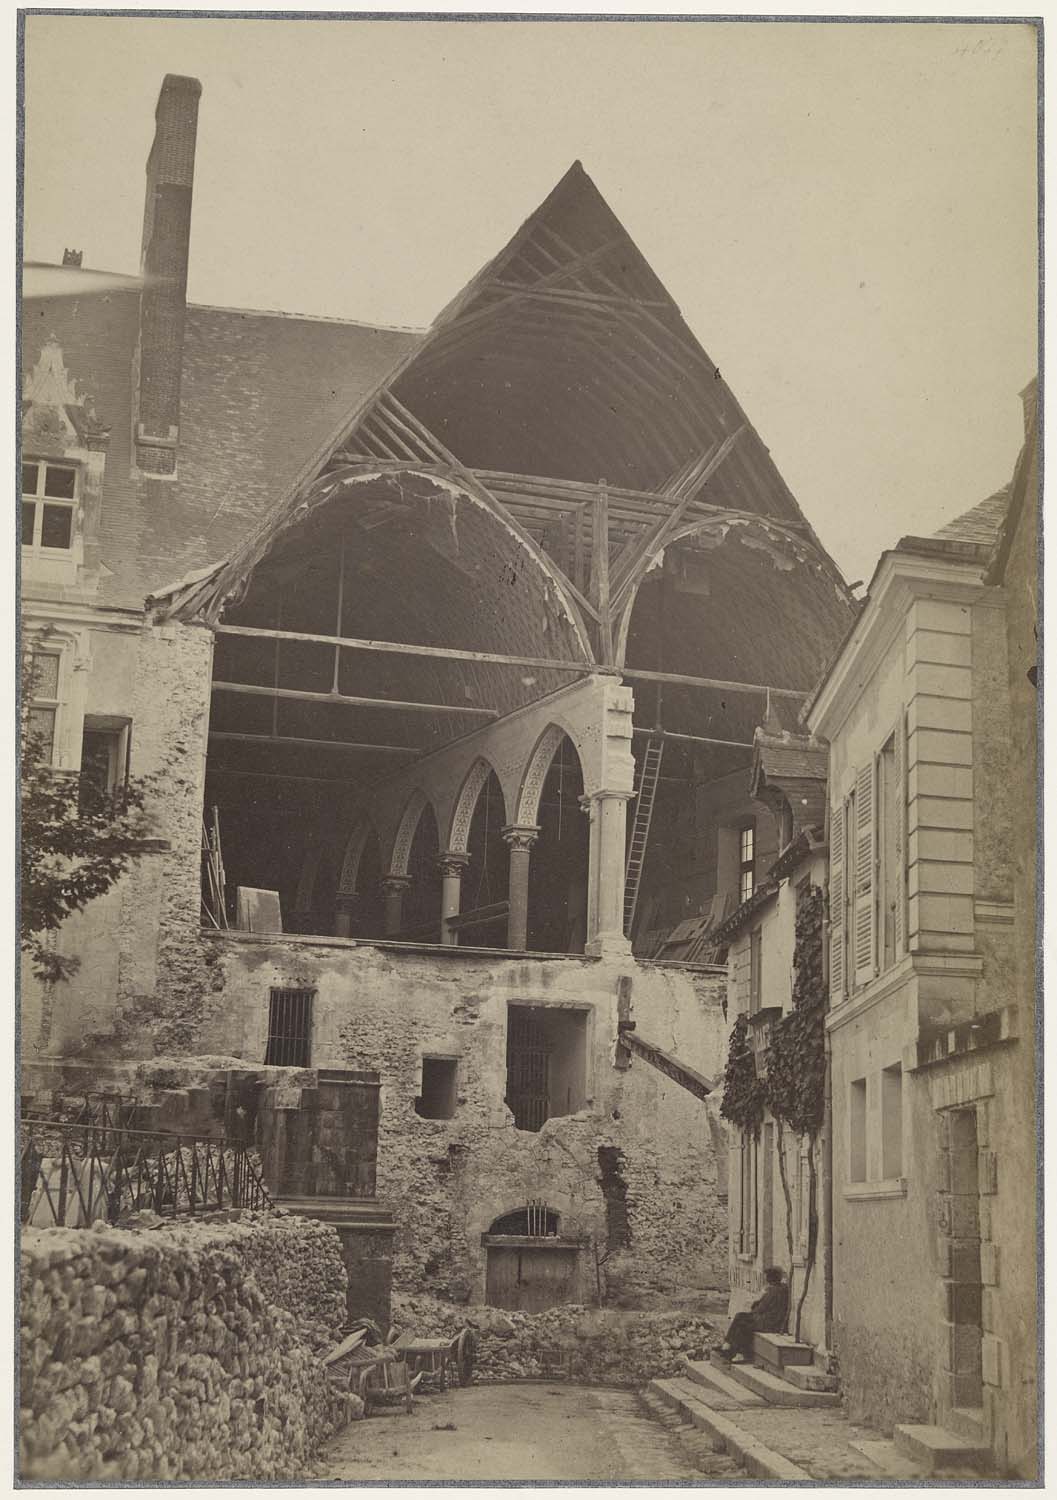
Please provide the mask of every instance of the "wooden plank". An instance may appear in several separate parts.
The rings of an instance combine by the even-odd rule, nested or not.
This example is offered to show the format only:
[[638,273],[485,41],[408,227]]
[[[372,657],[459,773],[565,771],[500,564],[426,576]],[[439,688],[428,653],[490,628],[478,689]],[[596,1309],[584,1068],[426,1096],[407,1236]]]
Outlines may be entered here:
[[341,788],[348,785],[342,776],[316,777],[277,772],[251,771],[234,768],[207,765],[207,778],[216,777],[234,777],[242,779],[249,779],[314,784]]
[[498,710],[478,707],[371,698],[328,692],[318,692],[222,681],[212,682],[212,691],[310,702],[331,703],[386,710],[468,715],[493,719],[500,717]]
[[545,668],[585,675],[599,670],[597,664],[585,661],[573,662],[554,659],[512,655],[348,637],[305,632],[276,631],[268,628],[219,624],[214,627],[216,633],[264,639],[278,638],[348,649],[369,651],[519,667]]
[[808,691],[776,687],[772,685],[755,684],[707,678],[684,674],[653,671],[635,668],[621,667],[619,671],[622,677],[637,680],[662,682],[695,687],[712,688],[730,692],[770,694],[774,696],[803,700],[810,696]]
[[[754,748],[754,742],[745,742],[644,728],[633,728],[633,736],[699,744],[713,746],[724,746],[736,748]],[[685,780],[685,778],[662,778],[660,780],[673,779]]]
[[424,754],[422,747],[412,747],[325,740],[279,735],[267,735],[209,730],[209,739],[224,742],[236,742],[258,744],[276,744],[344,751],[413,756]]
[[608,494],[604,479],[600,480],[596,497],[593,518],[592,561],[593,593],[599,616],[601,656],[604,663],[611,664],[613,660],[613,636],[610,603]]
[[659,300],[639,299],[626,294],[617,294],[593,292],[581,289],[567,289],[554,286],[541,286],[537,284],[525,284],[494,280],[488,285],[526,298],[541,298],[565,304],[576,301],[605,306],[622,305],[662,307],[667,305]]

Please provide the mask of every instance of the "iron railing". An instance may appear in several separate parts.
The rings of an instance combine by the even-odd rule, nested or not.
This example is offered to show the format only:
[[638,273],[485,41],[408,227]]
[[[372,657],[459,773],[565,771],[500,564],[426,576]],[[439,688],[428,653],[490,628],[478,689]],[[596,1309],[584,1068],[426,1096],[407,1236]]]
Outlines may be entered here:
[[129,1214],[146,1209],[167,1219],[233,1207],[264,1212],[275,1207],[245,1146],[222,1139],[130,1130],[119,1124],[26,1119],[21,1122],[20,1177],[22,1225],[33,1227],[84,1227],[101,1220],[113,1225]]

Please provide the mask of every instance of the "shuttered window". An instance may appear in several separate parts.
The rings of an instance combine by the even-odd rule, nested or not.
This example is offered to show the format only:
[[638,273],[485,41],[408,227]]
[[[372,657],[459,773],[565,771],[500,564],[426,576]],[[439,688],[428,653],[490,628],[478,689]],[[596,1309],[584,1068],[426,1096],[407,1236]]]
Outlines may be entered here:
[[876,971],[876,846],[875,829],[876,763],[873,759],[857,773],[854,796],[854,883],[851,942],[856,986],[868,983]]
[[316,991],[312,989],[289,989],[271,988],[269,1003],[269,1027],[265,1061],[267,1065],[298,1067],[310,1067],[312,1012],[312,1004]]
[[844,998],[845,990],[845,838],[846,804],[842,802],[830,808],[829,869],[829,906],[830,934],[829,983],[831,1004],[838,1004]]

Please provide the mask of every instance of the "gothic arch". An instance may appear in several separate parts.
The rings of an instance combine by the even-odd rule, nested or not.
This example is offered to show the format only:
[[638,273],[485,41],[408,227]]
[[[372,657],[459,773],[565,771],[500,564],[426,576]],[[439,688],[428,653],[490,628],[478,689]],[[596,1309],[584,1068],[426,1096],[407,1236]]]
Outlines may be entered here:
[[349,896],[356,894],[359,866],[365,846],[371,834],[377,832],[370,818],[362,814],[353,829],[346,846],[338,884],[338,895]]
[[420,788],[416,788],[410,795],[401,818],[393,844],[388,873],[398,875],[406,875],[408,871],[408,863],[412,844],[420,819],[427,805],[432,805],[426,793]]
[[518,798],[516,823],[520,826],[533,826],[537,822],[541,793],[551,764],[563,738],[568,738],[575,751],[583,774],[583,763],[579,747],[569,731],[556,723],[552,723],[543,731],[533,751],[523,778]]
[[452,851],[466,853],[471,825],[479,797],[490,775],[494,774],[494,768],[488,760],[481,756],[471,767],[464,781],[457,799],[452,819],[448,848]]

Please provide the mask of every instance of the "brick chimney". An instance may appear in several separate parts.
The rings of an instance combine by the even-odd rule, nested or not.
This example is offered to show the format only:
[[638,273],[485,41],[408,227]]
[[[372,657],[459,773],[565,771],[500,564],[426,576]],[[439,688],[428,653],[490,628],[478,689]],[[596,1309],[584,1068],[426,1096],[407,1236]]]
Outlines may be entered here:
[[81,268],[83,260],[83,251],[69,248],[64,248],[62,263],[63,267]]
[[176,471],[192,194],[200,82],[187,76],[165,75],[157,103],[155,136],[146,167],[146,192],[141,262],[144,285],[141,293],[138,366],[135,376],[135,464],[142,473],[171,477]]

